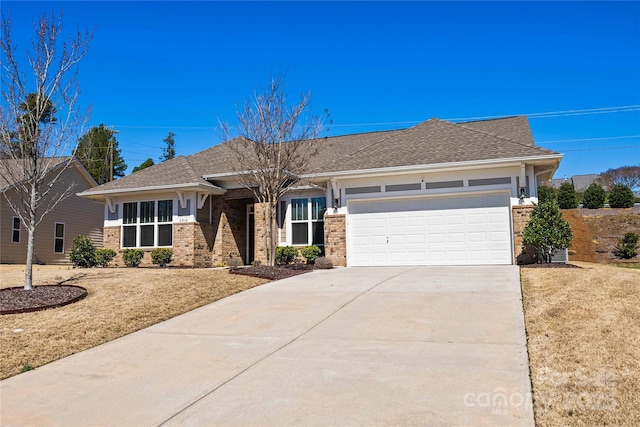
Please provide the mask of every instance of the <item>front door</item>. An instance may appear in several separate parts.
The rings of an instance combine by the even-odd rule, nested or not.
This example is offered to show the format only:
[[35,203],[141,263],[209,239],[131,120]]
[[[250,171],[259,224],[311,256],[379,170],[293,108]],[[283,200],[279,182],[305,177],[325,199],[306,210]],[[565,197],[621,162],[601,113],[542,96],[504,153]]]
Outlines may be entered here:
[[250,203],[247,207],[247,234],[246,255],[245,259],[247,264],[251,264],[254,260],[255,254],[255,228],[254,205]]

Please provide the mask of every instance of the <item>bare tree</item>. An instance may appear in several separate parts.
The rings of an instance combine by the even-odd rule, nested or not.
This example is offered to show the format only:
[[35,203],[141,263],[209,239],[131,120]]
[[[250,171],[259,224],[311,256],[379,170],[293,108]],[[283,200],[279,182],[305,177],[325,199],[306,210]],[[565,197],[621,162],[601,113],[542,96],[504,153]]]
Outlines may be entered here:
[[609,169],[605,172],[601,174],[599,181],[604,185],[611,187],[614,185],[624,185],[628,187],[632,190],[636,190],[640,189],[640,165],[638,166],[625,166],[613,169]]
[[3,193],[7,201],[28,232],[27,253],[24,286],[27,290],[32,289],[32,271],[36,225],[62,200],[72,194],[71,185],[61,191],[55,192],[53,183],[60,180],[62,174],[72,161],[72,157],[61,157],[66,152],[72,152],[82,128],[88,119],[89,110],[79,111],[77,105],[79,90],[77,82],[78,64],[87,52],[92,35],[88,32],[76,32],[75,36],[66,41],[61,40],[63,13],[49,17],[43,15],[34,24],[35,36],[31,43],[31,50],[26,52],[27,67],[21,69],[16,52],[17,48],[12,39],[10,17],[2,17],[0,48],[2,56],[2,98],[0,106],[0,150],[5,158],[0,164],[0,174],[10,185]]
[[220,123],[220,129],[234,160],[233,167],[240,185],[252,191],[256,200],[267,205],[267,211],[264,220],[268,222],[266,241],[268,252],[268,265],[275,265],[276,232],[276,214],[278,199],[299,183],[301,174],[305,172],[314,153],[314,139],[318,137],[323,129],[323,118],[310,114],[310,93],[301,95],[297,102],[290,106],[283,85],[283,78],[281,77],[271,78],[267,86],[260,92],[256,92],[253,98],[245,103],[242,109],[236,112],[237,124]]

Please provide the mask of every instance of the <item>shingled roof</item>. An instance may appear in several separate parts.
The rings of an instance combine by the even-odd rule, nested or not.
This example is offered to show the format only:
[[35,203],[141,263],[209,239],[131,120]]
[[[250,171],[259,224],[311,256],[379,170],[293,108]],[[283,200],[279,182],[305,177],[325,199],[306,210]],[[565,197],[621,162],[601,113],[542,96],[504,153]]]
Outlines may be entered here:
[[[431,119],[410,128],[405,129],[321,138],[314,141],[315,153],[309,164],[308,175],[323,173],[391,168],[402,166],[414,166],[498,159],[508,159],[560,155],[556,152],[535,146],[526,117],[511,117],[507,118],[461,123],[454,123],[438,119]],[[211,185],[203,176],[217,174],[233,173],[233,155],[225,142],[187,157],[181,156],[89,190],[82,194],[88,195],[121,190],[190,184]]]
[[[21,181],[26,180],[26,177],[24,176],[25,170],[24,162],[19,159],[0,159],[0,191],[4,191]],[[63,156],[61,157],[44,157],[39,160],[41,163],[39,164],[43,170],[48,172],[54,170],[56,168],[72,161],[72,157]],[[28,159],[23,160],[28,162]]]

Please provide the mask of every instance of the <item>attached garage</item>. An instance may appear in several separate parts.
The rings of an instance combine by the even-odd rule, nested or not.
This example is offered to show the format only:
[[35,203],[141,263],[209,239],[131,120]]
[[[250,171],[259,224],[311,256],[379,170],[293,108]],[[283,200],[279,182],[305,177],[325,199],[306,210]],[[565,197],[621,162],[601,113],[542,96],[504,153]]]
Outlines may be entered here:
[[348,261],[350,266],[460,265],[489,264],[512,264],[512,242],[509,193],[484,193],[445,197],[430,197],[356,201],[350,201],[348,207],[347,239]]

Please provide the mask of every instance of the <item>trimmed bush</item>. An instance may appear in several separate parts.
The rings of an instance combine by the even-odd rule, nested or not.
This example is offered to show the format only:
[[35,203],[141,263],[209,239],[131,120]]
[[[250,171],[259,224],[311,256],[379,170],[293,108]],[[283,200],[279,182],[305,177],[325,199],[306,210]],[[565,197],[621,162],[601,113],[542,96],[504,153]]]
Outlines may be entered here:
[[573,209],[578,208],[578,197],[576,193],[572,183],[568,182],[563,183],[558,191],[557,200],[558,198],[558,205],[560,209]]
[[95,267],[97,264],[95,245],[91,239],[83,235],[78,235],[73,241],[73,245],[70,254],[70,259],[75,267],[88,268]]
[[610,192],[608,197],[609,201],[610,208],[626,208],[633,207],[635,198],[633,193],[631,189],[624,185],[618,184],[613,187]]
[[556,200],[557,202],[557,191],[555,188],[544,185],[538,187],[538,202],[541,203],[551,200]]
[[139,249],[125,249],[123,252],[123,261],[127,267],[137,267],[139,266],[144,255],[143,251]]
[[152,250],[151,255],[152,263],[155,265],[159,265],[160,267],[164,267],[172,261],[172,257],[173,253],[171,249],[165,248],[157,248]]
[[112,249],[105,248],[96,249],[96,257],[97,265],[104,267],[108,267],[109,264],[113,259],[116,255],[116,252]]
[[294,261],[298,254],[297,248],[290,246],[280,246],[276,248],[275,259],[276,264],[285,265],[291,264]]
[[244,265],[244,264],[241,258],[235,258],[231,257],[225,260],[226,265],[232,269],[235,269],[240,267]]
[[596,183],[592,183],[585,192],[583,198],[583,207],[590,209],[596,209],[603,208],[606,196],[606,193],[602,186]]
[[306,260],[307,264],[314,264],[316,259],[320,255],[322,251],[319,247],[315,245],[301,247],[300,252],[302,255]]
[[332,269],[333,267],[332,261],[329,258],[325,257],[319,257],[315,259],[314,269]]
[[552,200],[534,206],[530,218],[523,231],[522,236],[524,246],[533,246],[536,250],[538,258],[541,262],[550,263],[553,254],[556,250],[561,249],[568,248],[573,237],[572,231],[568,222],[563,218],[556,202]]
[[638,234],[631,232],[627,232],[623,238],[619,239],[617,244],[613,252],[616,257],[624,259],[630,259],[636,257],[638,254],[638,242],[639,238]]

